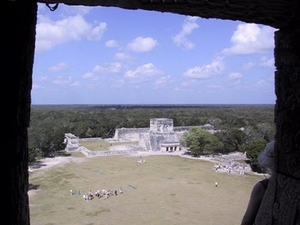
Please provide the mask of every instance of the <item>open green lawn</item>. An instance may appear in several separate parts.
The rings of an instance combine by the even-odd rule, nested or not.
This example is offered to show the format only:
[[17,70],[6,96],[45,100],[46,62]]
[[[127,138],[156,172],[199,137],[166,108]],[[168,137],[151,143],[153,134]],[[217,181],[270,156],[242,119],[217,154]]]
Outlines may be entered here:
[[110,143],[104,140],[96,140],[94,141],[80,141],[80,145],[81,145],[90,150],[91,151],[106,151],[110,149],[110,147],[118,145],[134,145],[138,144],[138,141],[128,142],[120,142]]
[[[251,190],[254,183],[262,178],[259,176],[247,174],[243,176],[214,172],[212,163],[205,161],[166,155],[164,156],[145,156],[146,163],[140,166],[135,165],[139,157],[125,156],[109,156],[85,159],[82,163],[73,162],[54,167],[50,169],[33,171],[30,175],[30,184],[39,186],[37,193],[30,197],[30,216],[32,225],[97,225],[101,224],[110,225],[139,225],[143,224],[160,225],[190,225],[194,224],[213,225],[235,225],[239,224],[246,208]],[[82,194],[86,194],[90,189],[94,192],[98,189],[114,190],[121,187],[125,193],[107,199],[103,198],[99,199],[96,198],[89,202],[83,201]],[[74,196],[69,194],[70,189],[75,190]],[[219,187],[214,187],[217,180]],[[80,189],[81,195],[77,195]]]

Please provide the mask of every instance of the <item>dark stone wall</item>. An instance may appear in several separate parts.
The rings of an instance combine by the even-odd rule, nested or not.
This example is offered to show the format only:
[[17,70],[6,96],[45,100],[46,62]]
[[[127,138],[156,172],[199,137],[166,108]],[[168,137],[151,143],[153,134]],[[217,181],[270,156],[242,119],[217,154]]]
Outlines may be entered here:
[[140,134],[143,134],[149,132],[149,128],[118,128],[120,129],[116,129],[114,137],[114,139],[119,139],[135,141],[139,141]]
[[111,1],[105,0],[38,0],[41,2],[64,3],[70,5],[103,6],[113,6],[126,9],[142,9],[150,11],[168,12],[185,15],[198,16],[204,18],[215,18],[229,20],[238,20],[251,23],[263,24],[278,28],[287,26],[289,24],[299,18],[299,1],[295,0],[226,0],[115,0]]
[[275,34],[275,65],[277,70],[275,74],[275,91],[277,98],[275,110],[276,135],[277,169],[276,167],[277,177],[276,193],[273,207],[274,224],[300,224],[300,216],[299,212],[300,208],[300,41],[300,31],[299,22],[292,25],[281,29]]
[[275,64],[276,68],[275,77],[275,91],[277,98],[275,109],[275,115],[276,133],[275,138],[276,142],[275,147],[275,155],[276,167],[266,194],[257,217],[256,224],[276,224],[280,225],[291,224],[300,224],[300,216],[299,212],[300,208],[300,41],[300,31],[298,23],[281,29],[275,33]]
[[1,59],[5,61],[1,65],[1,89],[1,101],[3,109],[1,114],[2,120],[1,126],[2,130],[1,137],[1,141],[4,145],[1,158],[1,191],[2,195],[1,202],[2,205],[1,218],[3,224],[14,225],[25,225],[29,224],[29,208],[27,190],[28,192],[28,138],[27,129],[29,125],[30,117],[30,113],[32,73],[34,51],[35,37],[35,29],[37,10],[37,4],[29,1],[6,1],[1,5],[3,13],[5,17],[1,33],[2,40],[1,45]]

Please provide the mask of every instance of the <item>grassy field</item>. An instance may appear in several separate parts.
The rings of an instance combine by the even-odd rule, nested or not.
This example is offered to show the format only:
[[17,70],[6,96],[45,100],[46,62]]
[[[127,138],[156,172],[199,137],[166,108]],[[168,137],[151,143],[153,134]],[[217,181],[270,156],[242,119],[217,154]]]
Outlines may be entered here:
[[110,143],[104,140],[98,140],[94,141],[80,141],[80,145],[81,145],[86,148],[90,150],[91,151],[106,151],[110,149],[110,147],[118,145],[134,145],[138,144],[138,141],[128,142],[120,142]]
[[[110,225],[139,225],[143,224],[160,225],[190,225],[194,224],[215,225],[239,225],[246,207],[253,184],[262,178],[260,176],[247,174],[243,176],[214,172],[212,163],[205,161],[166,155],[164,156],[145,156],[146,163],[139,166],[135,165],[138,157],[126,156],[110,156],[84,159],[83,162],[71,162],[60,166],[56,166],[50,169],[33,171],[30,175],[30,184],[38,186],[36,193],[30,197],[30,216],[32,225],[97,225],[101,224]],[[114,190],[121,187],[125,193],[107,198],[96,198],[89,202],[83,200],[82,195],[87,194],[90,189],[94,192],[98,189]],[[75,190],[74,196],[69,194],[70,189]],[[218,182],[217,188],[214,183]],[[79,190],[81,195],[77,195]]]

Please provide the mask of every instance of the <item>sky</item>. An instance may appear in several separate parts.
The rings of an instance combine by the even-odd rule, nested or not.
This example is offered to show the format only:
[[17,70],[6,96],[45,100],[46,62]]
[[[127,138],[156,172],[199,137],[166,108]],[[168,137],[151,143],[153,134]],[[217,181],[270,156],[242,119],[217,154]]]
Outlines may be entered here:
[[274,33],[276,29],[268,26],[220,19],[207,19],[176,14],[139,10],[129,10],[112,7],[92,7],[59,5],[55,11],[51,11],[45,4],[39,3],[36,30],[36,36],[35,55],[33,69],[33,83],[31,95],[32,104],[275,104],[276,99],[274,85]]

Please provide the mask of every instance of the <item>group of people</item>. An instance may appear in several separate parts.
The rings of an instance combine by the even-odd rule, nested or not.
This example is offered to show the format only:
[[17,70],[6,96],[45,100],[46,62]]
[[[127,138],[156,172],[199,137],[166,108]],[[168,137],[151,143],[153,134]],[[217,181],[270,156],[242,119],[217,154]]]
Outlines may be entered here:
[[117,196],[119,194],[123,194],[123,189],[121,187],[117,190],[113,190],[115,191],[110,190],[106,190],[104,189],[100,190],[98,189],[94,194],[91,190],[87,193],[89,194],[84,194],[83,196],[83,200],[88,201],[88,202],[95,198],[95,197],[100,198],[106,198],[106,199],[112,196]]
[[235,162],[231,162],[226,164],[225,163],[221,164],[215,164],[214,167],[215,172],[221,171],[219,172],[235,173],[235,174],[237,173],[241,175],[244,175],[245,173],[245,167],[240,163]]
[[213,155],[212,159],[221,163],[215,164],[214,164],[213,168],[215,171],[216,172],[223,172],[236,174],[243,175],[246,173],[244,172],[250,172],[251,170],[250,166],[244,163],[238,161],[246,160],[246,154],[244,153],[231,153],[233,154],[224,155],[216,154],[218,155]]
[[137,164],[138,166],[144,164],[146,162],[145,159],[141,158],[143,157],[141,155],[138,161],[137,159]]

